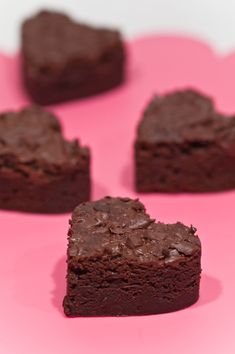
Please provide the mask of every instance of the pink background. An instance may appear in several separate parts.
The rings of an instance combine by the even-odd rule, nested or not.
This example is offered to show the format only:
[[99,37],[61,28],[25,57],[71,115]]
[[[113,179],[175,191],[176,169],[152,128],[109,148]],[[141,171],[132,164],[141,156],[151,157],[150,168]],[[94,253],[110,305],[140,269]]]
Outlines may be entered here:
[[[182,221],[186,224],[196,226],[203,245],[203,273],[201,285],[201,296],[199,302],[190,308],[175,313],[153,316],[121,318],[84,318],[68,319],[64,317],[61,304],[65,289],[65,269],[66,237],[69,215],[57,216],[29,215],[21,213],[7,212],[0,212],[1,237],[0,250],[0,277],[1,281],[0,304],[0,354],[40,354],[44,353],[69,354],[165,353],[196,353],[235,354],[235,306],[234,257],[235,241],[234,237],[235,223],[234,214],[235,192],[217,193],[218,194],[167,196],[155,194],[139,196],[152,216],[161,221],[168,222]],[[136,196],[133,186],[132,148],[136,124],[145,105],[154,93],[160,93],[176,88],[190,86],[195,87],[213,96],[219,109],[230,113],[235,112],[235,54],[224,57],[217,57],[205,44],[185,38],[161,37],[152,37],[138,40],[128,44],[129,58],[128,80],[124,86],[109,93],[93,98],[67,104],[49,107],[60,116],[66,136],[70,138],[78,137],[92,148],[93,200],[105,195]],[[1,55],[0,60],[0,111],[19,108],[27,104],[28,100],[21,87],[19,75],[19,61],[17,57],[12,58]]]

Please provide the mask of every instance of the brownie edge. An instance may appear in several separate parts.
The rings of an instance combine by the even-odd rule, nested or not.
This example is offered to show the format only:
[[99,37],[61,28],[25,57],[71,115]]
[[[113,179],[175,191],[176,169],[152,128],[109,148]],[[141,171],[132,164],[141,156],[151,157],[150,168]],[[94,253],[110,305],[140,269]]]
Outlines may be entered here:
[[73,212],[68,235],[67,270],[67,291],[63,303],[65,315],[70,317],[83,316],[122,316],[156,314],[175,311],[189,306],[198,301],[201,269],[201,244],[194,227],[188,227],[179,222],[172,224],[164,224],[151,219],[141,202],[127,198],[115,198],[107,197],[97,201],[82,203]]

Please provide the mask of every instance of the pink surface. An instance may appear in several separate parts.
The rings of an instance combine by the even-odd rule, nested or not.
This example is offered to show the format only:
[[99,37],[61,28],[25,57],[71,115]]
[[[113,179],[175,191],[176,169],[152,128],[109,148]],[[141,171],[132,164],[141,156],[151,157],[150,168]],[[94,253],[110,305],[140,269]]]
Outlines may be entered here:
[[[189,309],[174,313],[155,316],[120,318],[84,318],[68,319],[64,317],[61,304],[65,289],[65,267],[66,237],[69,215],[59,216],[38,216],[9,212],[0,212],[1,237],[0,250],[0,276],[1,282],[0,305],[0,353],[5,354],[54,354],[107,354],[180,353],[197,354],[202,353],[225,354],[235,354],[234,330],[235,326],[235,288],[234,275],[235,221],[234,216],[235,192],[207,195],[183,195],[179,196],[147,195],[139,195],[153,217],[164,222],[174,222],[178,220],[197,227],[203,246],[203,270],[200,301]],[[93,154],[92,168],[93,178],[93,199],[108,195],[136,196],[133,189],[132,166],[132,146],[136,124],[143,108],[154,92],[162,92],[179,87],[191,86],[201,89],[215,97],[218,108],[227,112],[235,112],[235,55],[222,58],[218,57],[204,44],[189,39],[166,37],[153,37],[136,41],[128,45],[130,57],[128,81],[122,88],[95,98],[51,107],[61,118],[68,138],[81,137],[82,143],[90,144]],[[0,56],[0,110],[18,108],[29,102],[20,86],[18,59]]]

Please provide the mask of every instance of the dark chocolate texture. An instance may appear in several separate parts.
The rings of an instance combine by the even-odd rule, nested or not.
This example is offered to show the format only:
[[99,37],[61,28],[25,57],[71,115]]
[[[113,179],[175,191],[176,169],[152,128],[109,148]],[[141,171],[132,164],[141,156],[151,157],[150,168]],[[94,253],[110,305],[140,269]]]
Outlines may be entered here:
[[89,200],[90,194],[90,187],[89,164],[90,159],[89,150],[80,146],[77,140],[69,142],[63,138],[60,124],[54,115],[45,111],[38,107],[29,107],[17,113],[13,112],[4,113],[0,115],[0,209],[7,209],[34,212],[51,213],[70,212],[80,202]]
[[22,29],[22,54],[23,76],[24,81],[29,93],[35,102],[42,104],[49,104],[92,95],[108,90],[120,84],[124,80],[125,62],[125,49],[120,35],[118,31],[101,28],[96,28],[75,22],[67,16],[57,12],[42,11],[24,22]]
[[135,146],[136,182],[136,187],[139,192],[207,192],[231,189],[235,187],[235,118],[219,114],[215,109],[211,99],[193,90],[185,90],[168,94],[162,97],[155,97],[151,102],[145,112],[143,118],[139,124]]
[[170,225],[156,222],[147,215],[143,204],[138,201],[127,198],[113,198],[107,197],[98,201],[80,204],[73,212],[69,234],[68,259],[67,292],[64,302],[64,308],[66,316],[94,316],[151,314],[174,311],[189,306],[198,299],[199,293],[201,245],[199,239],[195,234],[196,229],[192,227],[187,227],[180,223]]

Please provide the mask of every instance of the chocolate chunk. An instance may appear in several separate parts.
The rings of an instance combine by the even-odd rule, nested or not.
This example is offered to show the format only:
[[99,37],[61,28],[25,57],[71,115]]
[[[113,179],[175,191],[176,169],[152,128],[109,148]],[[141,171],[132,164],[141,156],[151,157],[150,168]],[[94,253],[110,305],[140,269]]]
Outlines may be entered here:
[[177,259],[178,259],[180,254],[179,253],[177,250],[178,249],[169,249],[167,253],[167,256],[164,261],[166,262],[164,263],[169,263],[173,262]]
[[192,254],[194,250],[194,244],[188,243],[190,242],[180,241],[180,243],[175,243],[170,246],[174,247],[178,252],[182,253],[187,256]]
[[129,228],[134,230],[137,229],[147,228],[151,223],[155,222],[155,219],[138,219],[140,220],[136,220],[135,223],[130,224],[129,227]]

